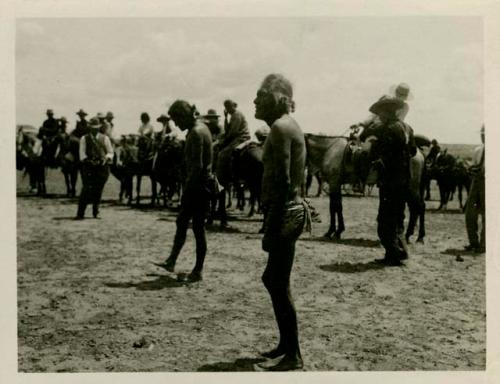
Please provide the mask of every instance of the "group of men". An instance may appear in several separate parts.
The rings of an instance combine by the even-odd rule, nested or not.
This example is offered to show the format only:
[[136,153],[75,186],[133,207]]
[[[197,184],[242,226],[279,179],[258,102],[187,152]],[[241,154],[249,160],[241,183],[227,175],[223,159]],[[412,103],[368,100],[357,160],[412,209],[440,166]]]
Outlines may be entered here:
[[[309,221],[308,207],[300,197],[306,162],[306,147],[303,131],[290,114],[295,110],[292,83],[280,74],[269,74],[261,83],[254,101],[256,118],[265,122],[269,128],[265,130],[263,159],[262,204],[265,210],[264,235],[262,239],[262,249],[269,254],[262,280],[270,295],[279,331],[279,340],[275,348],[261,354],[267,360],[257,365],[259,370],[280,371],[299,369],[303,367],[298,335],[297,318],[290,289],[290,277],[294,259],[296,241]],[[176,100],[170,107],[167,114],[156,119],[164,125],[164,134],[170,134],[169,121],[173,121],[181,131],[187,131],[184,156],[186,172],[180,209],[176,222],[176,231],[170,252],[165,261],[155,264],[169,272],[175,272],[176,263],[185,242],[190,220],[196,241],[196,260],[191,273],[182,278],[187,282],[196,282],[202,280],[207,247],[205,220],[209,198],[208,184],[214,171],[213,144],[215,138],[220,144],[219,160],[228,156],[235,148],[250,138],[247,124],[243,115],[237,109],[236,103],[228,99],[224,103],[225,124],[223,136],[218,121],[220,116],[212,109],[202,116],[193,104],[184,100]],[[373,163],[378,167],[380,180],[378,223],[378,234],[385,251],[385,256],[380,262],[389,265],[401,265],[408,253],[402,231],[406,194],[410,177],[409,161],[416,151],[412,128],[403,121],[409,109],[406,101],[410,88],[404,84],[396,88],[395,94],[380,98],[369,109],[373,116],[361,124],[378,138],[372,153]],[[100,196],[109,173],[108,166],[113,156],[113,149],[101,119],[97,116],[85,123],[83,110],[78,112],[82,118],[76,130],[81,133],[80,154],[83,187],[78,207],[77,219],[83,218],[87,203],[92,203],[94,217],[98,217]],[[484,147],[478,162],[478,175],[474,180],[467,207],[484,209],[484,189],[479,188],[484,179]],[[148,115],[144,113],[141,117],[140,134],[147,135],[153,134]],[[472,212],[467,215],[468,223],[478,219]],[[478,247],[485,234],[480,240],[471,239],[471,245]],[[218,167],[227,166],[228,162],[218,161]],[[478,194],[478,204],[474,198]]]

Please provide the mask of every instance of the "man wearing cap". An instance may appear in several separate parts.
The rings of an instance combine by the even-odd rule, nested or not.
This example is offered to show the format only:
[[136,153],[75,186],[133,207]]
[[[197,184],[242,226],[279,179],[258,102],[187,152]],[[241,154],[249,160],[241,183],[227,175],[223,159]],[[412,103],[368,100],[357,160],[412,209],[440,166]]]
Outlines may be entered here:
[[416,154],[416,148],[412,129],[398,118],[398,112],[404,105],[403,101],[394,97],[382,97],[370,107],[370,111],[376,115],[380,121],[362,132],[360,136],[361,142],[373,134],[377,139],[371,150],[371,156],[379,174],[379,209],[377,218],[378,224],[377,230],[380,240],[386,251],[384,259],[379,261],[387,265],[402,266],[402,261],[408,257],[406,243],[403,235],[404,213],[406,198],[409,190],[410,172],[409,164],[410,158]]
[[177,259],[185,242],[189,222],[192,218],[192,227],[196,242],[196,262],[193,269],[186,279],[190,282],[201,281],[207,246],[204,226],[209,196],[206,188],[212,169],[212,141],[210,131],[202,120],[196,118],[197,114],[196,107],[183,100],[176,100],[169,109],[168,113],[170,117],[181,130],[188,131],[185,144],[184,155],[186,175],[180,209],[176,222],[177,226],[173,245],[169,256],[165,262],[156,264],[170,272],[174,271]]
[[99,206],[103,189],[109,175],[109,165],[112,161],[114,153],[109,137],[99,132],[102,127],[99,118],[95,117],[90,120],[88,126],[91,131],[80,140],[80,148],[79,153],[81,164],[82,189],[79,201],[76,219],[80,220],[84,218],[86,208],[87,204],[92,203],[93,213],[94,218],[98,218],[99,212]]
[[80,120],[77,121],[75,129],[69,134],[79,139],[88,133],[89,133],[89,128],[88,130],[87,123],[88,123],[85,117],[88,114],[82,109],[75,113],[78,115]]
[[[485,227],[486,223],[485,210],[485,147],[484,143],[485,141],[484,124],[481,129],[481,138],[482,144],[475,149],[473,163],[471,170],[473,177],[466,204],[465,212],[466,226],[469,243],[464,249],[478,253],[484,253],[486,245],[485,238]],[[481,215],[481,230],[478,237],[478,216]]]
[[[250,139],[250,134],[246,120],[243,114],[237,110],[237,103],[229,99],[224,101],[224,114],[225,118],[224,127],[224,134],[219,145],[219,152],[217,164],[217,176],[221,178],[221,182],[224,184],[230,183],[233,177],[232,158],[233,152],[237,146]],[[230,120],[228,120],[228,115],[231,115]]]

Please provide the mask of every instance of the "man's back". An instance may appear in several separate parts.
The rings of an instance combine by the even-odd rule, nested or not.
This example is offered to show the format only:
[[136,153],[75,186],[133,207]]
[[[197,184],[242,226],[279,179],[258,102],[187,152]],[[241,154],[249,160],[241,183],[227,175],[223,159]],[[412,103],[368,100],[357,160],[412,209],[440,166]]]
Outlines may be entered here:
[[187,187],[199,188],[199,183],[205,182],[204,178],[212,171],[212,160],[213,156],[212,149],[212,143],[211,134],[208,128],[204,123],[197,121],[195,126],[190,130],[186,137],[185,150],[184,154],[185,158],[186,172],[186,181]]

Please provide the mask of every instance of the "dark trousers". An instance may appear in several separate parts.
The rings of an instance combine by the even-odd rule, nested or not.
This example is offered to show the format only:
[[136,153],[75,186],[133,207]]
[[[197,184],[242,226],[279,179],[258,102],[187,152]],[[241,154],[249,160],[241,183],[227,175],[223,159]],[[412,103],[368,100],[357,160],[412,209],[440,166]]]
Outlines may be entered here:
[[205,257],[207,250],[207,246],[205,230],[205,220],[208,208],[208,197],[201,187],[198,196],[189,197],[184,194],[181,204],[180,211],[176,220],[176,231],[173,245],[169,259],[175,263],[180,253],[185,242],[189,223],[192,218],[192,229],[195,237],[196,245],[196,263],[193,272],[202,272]]
[[[485,181],[484,176],[478,175],[473,178],[466,205],[465,215],[466,225],[469,242],[470,246],[485,248],[485,227],[486,223],[485,212]],[[482,223],[480,237],[478,237],[478,216],[481,215]]]
[[284,240],[278,242],[274,245],[269,253],[268,262],[262,277],[263,282],[270,295],[279,331],[280,337],[278,348],[283,350],[287,356],[294,357],[301,357],[298,336],[297,317],[290,289],[290,276],[293,264],[295,252],[295,240],[291,241]]
[[86,208],[89,203],[91,203],[93,208],[93,215],[96,216],[99,211],[99,206],[105,184],[109,176],[109,166],[86,163],[82,163],[81,170],[82,189],[79,200],[77,216],[80,217],[84,217]]
[[377,219],[378,225],[377,230],[379,238],[386,252],[385,257],[392,260],[399,260],[407,253],[405,241],[403,238],[403,232],[405,201],[407,194],[407,188],[402,185],[381,185],[379,191],[379,207]]

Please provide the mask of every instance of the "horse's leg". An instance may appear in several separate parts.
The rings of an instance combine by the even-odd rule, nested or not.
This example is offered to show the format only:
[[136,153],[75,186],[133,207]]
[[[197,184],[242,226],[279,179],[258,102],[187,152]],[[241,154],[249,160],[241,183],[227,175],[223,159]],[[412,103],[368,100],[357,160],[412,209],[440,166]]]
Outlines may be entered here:
[[73,165],[73,169],[71,171],[71,197],[75,197],[76,195],[76,187],[78,175],[78,170],[76,166],[77,165]]
[[409,210],[410,215],[408,224],[405,236],[407,244],[408,243],[410,243],[410,238],[414,233],[415,228],[418,216],[419,216],[419,208],[413,196],[410,196],[410,197],[407,202],[407,203]]
[[155,206],[157,195],[157,183],[155,178],[151,174],[150,178],[151,182],[152,195],[151,202],[151,206]]
[[66,170],[62,171],[62,172],[64,176],[66,188],[67,193],[66,194],[67,197],[70,197],[71,195],[70,178],[69,172]]
[[338,217],[338,227],[336,231],[334,236],[336,239],[340,239],[341,237],[342,232],[344,232],[345,228],[343,215],[342,196],[340,190],[335,194],[335,209],[337,213]]
[[329,201],[330,221],[330,225],[328,231],[323,236],[330,239],[332,236],[335,231],[336,233],[336,214],[335,193],[331,192],[329,196]]
[[255,211],[255,202],[256,198],[255,197],[255,193],[253,189],[250,189],[250,194],[249,201],[250,209],[248,215],[248,217],[252,217],[254,215]]
[[224,200],[224,204],[226,208],[231,208],[232,206],[232,187],[230,183],[228,183],[227,188],[226,186],[228,201],[226,206],[226,202]]
[[228,226],[226,208],[225,202],[226,200],[226,191],[225,189],[220,193],[219,198],[219,204],[218,211],[220,222],[220,226],[222,227],[226,227]]
[[316,172],[316,178],[318,185],[317,194],[316,192],[316,197],[320,197],[321,196],[322,188],[322,179],[318,172],[317,174]]
[[136,204],[139,205],[140,203],[140,199],[141,181],[142,177],[141,174],[138,174],[137,177],[136,194]]
[[419,202],[419,230],[417,241],[419,243],[424,243],[425,231],[425,208],[426,210],[425,204],[425,200],[421,199]]

